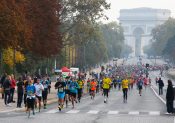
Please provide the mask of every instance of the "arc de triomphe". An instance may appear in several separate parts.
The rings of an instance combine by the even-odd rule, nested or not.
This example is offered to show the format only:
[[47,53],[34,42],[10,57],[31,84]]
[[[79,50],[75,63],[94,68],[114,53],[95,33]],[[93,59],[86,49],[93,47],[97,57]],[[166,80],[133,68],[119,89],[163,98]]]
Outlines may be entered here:
[[134,51],[132,55],[133,56],[138,56],[143,55],[143,48],[144,46],[149,44],[151,39],[152,39],[151,33],[152,29],[158,25],[162,24],[170,17],[171,13],[169,10],[163,9],[142,8],[141,8],[137,8],[133,9],[124,9],[120,10],[120,15],[119,19],[120,23],[124,30],[125,42],[127,44],[132,47],[133,51]]

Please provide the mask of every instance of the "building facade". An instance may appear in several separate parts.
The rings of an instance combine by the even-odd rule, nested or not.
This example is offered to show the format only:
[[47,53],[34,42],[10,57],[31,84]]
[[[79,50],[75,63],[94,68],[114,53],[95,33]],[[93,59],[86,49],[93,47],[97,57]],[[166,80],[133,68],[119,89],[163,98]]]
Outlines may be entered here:
[[153,28],[164,23],[169,18],[171,14],[170,10],[162,9],[143,8],[137,8],[133,9],[124,9],[120,10],[120,15],[119,19],[120,23],[124,30],[125,42],[127,44],[132,47],[133,51],[132,57],[133,56],[138,56],[143,55],[143,47],[149,44],[152,38],[151,33]]

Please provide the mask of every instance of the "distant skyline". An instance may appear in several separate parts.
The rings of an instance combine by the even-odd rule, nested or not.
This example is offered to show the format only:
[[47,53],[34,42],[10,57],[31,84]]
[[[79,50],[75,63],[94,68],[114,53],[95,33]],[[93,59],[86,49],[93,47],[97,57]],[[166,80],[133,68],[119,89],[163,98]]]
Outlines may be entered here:
[[106,16],[110,19],[103,22],[119,21],[116,19],[118,18],[120,13],[120,9],[128,9],[144,7],[159,9],[169,9],[171,12],[171,17],[175,17],[175,0],[107,0],[108,3],[111,3],[111,9],[106,11],[105,12]]

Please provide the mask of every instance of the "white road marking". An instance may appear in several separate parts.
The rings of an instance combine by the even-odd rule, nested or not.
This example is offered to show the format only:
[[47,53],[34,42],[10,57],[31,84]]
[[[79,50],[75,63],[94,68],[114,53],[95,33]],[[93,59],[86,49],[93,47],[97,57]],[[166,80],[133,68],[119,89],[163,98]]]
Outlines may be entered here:
[[79,110],[71,110],[65,113],[74,114],[75,114],[79,112]]
[[131,115],[139,115],[139,112],[137,111],[132,111],[127,114]]
[[149,112],[149,115],[160,115],[160,112],[156,111],[153,111]]
[[93,110],[88,111],[90,112],[86,112],[89,114],[96,114],[100,111]]
[[54,109],[46,112],[44,113],[48,113],[53,114],[58,112],[58,109]]
[[157,97],[165,104],[166,104],[166,102],[163,98],[159,96],[152,86],[151,87],[151,88]]
[[119,114],[119,111],[109,111],[108,114]]

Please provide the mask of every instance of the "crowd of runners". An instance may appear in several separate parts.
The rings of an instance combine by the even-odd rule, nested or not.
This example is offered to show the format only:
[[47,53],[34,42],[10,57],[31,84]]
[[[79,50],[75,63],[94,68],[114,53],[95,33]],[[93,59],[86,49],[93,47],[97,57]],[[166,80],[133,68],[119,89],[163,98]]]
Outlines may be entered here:
[[[145,88],[151,84],[151,79],[148,72],[149,66],[140,63],[136,65],[125,65],[123,64],[119,66],[115,66],[109,65],[105,66],[101,66],[101,70],[98,74],[98,72],[93,72],[90,74],[90,78],[86,78],[86,76],[80,76],[76,77],[68,76],[67,77],[59,76],[56,80],[54,87],[57,91],[56,95],[58,99],[58,110],[61,111],[64,107],[68,108],[71,103],[73,110],[75,107],[75,103],[81,103],[82,96],[84,96],[85,92],[88,92],[92,100],[94,100],[97,93],[101,93],[104,98],[104,103],[108,103],[109,94],[111,89],[114,89],[119,91],[123,91],[123,103],[127,103],[128,91],[134,89],[138,89],[138,95],[142,97],[142,89]],[[36,114],[34,109],[38,108],[40,113],[41,103],[43,103],[43,108],[46,109],[47,107],[47,97],[51,87],[51,82],[50,78],[46,76],[42,77],[37,77],[31,78],[30,76],[26,76],[26,78],[19,77],[19,79],[15,80],[13,75],[4,74],[1,79],[1,86],[5,90],[1,97],[4,98],[4,104],[7,106],[12,106],[9,104],[15,102],[13,98],[15,87],[17,85],[17,108],[20,108],[23,101],[27,111],[33,110],[33,114]],[[161,95],[164,92],[160,91],[160,92]]]

